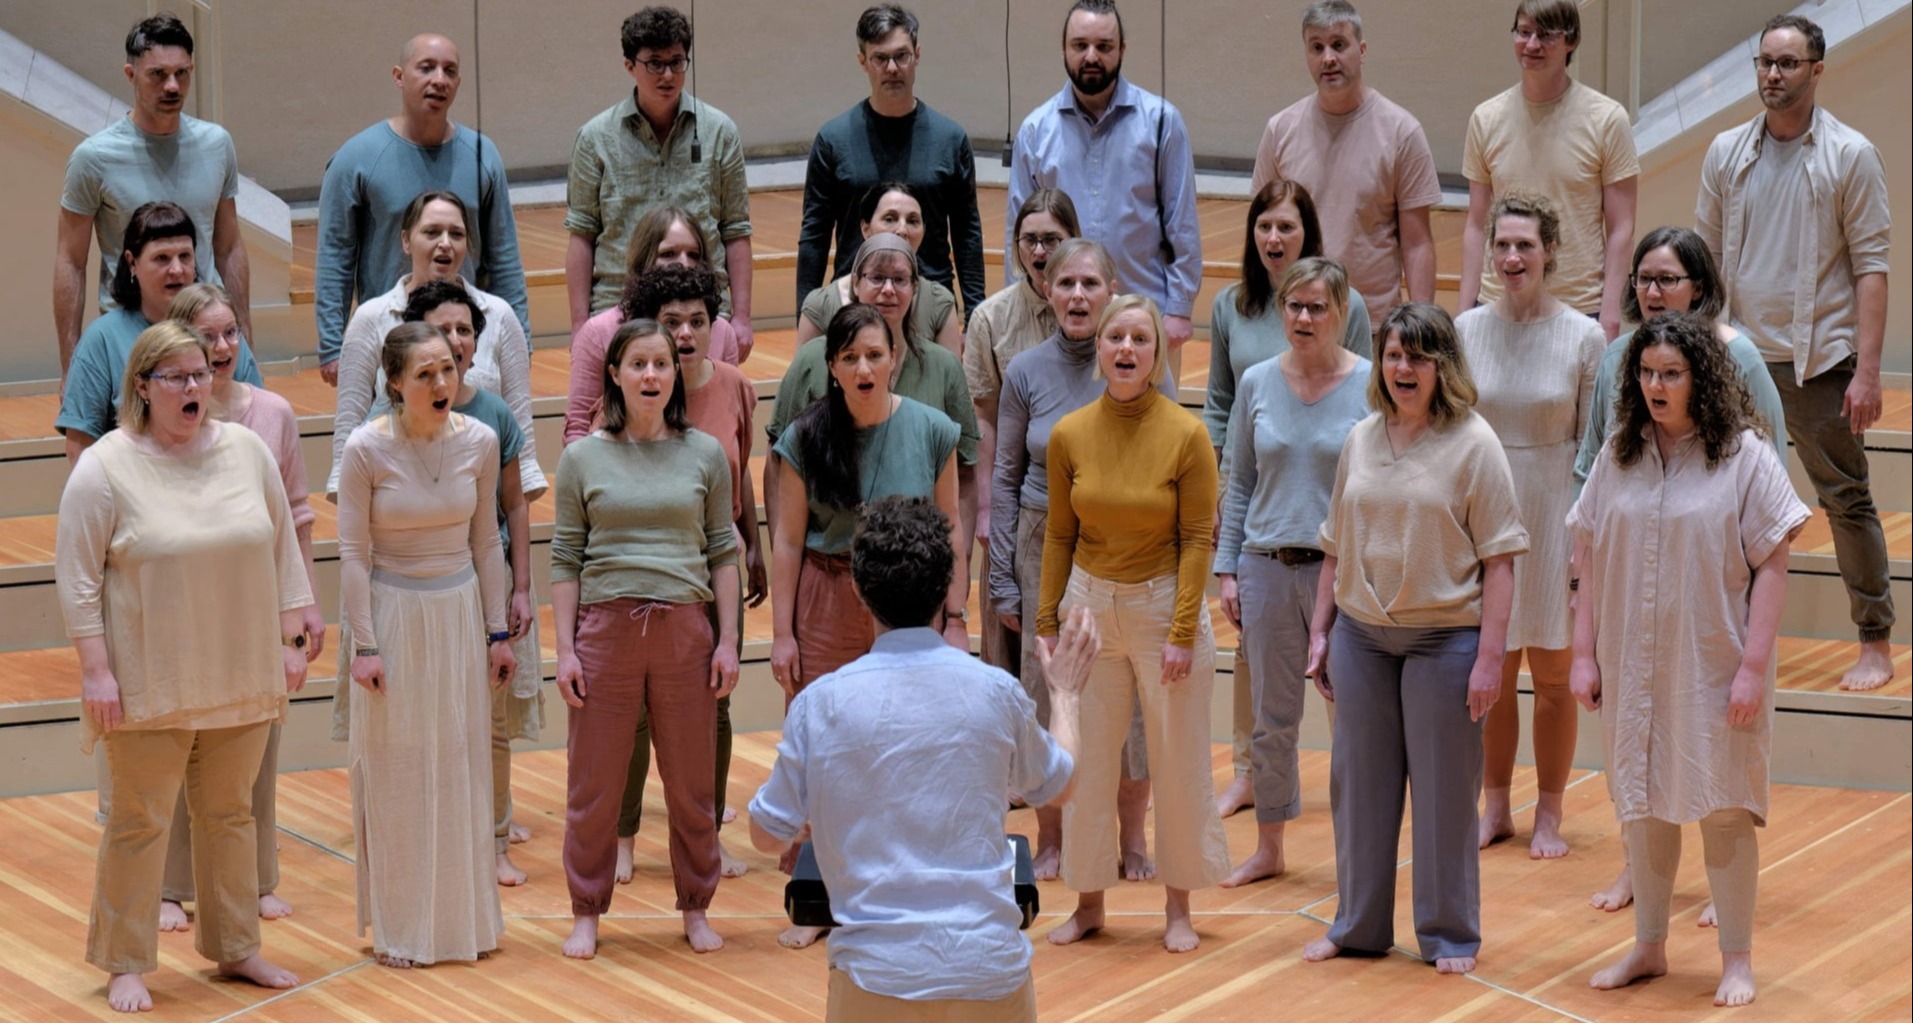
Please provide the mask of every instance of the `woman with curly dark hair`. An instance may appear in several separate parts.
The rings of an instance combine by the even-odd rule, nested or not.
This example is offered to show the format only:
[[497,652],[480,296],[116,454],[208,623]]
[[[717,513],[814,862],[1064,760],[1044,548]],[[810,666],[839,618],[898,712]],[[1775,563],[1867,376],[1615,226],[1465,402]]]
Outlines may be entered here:
[[1789,544],[1809,516],[1760,427],[1746,388],[1706,317],[1678,313],[1656,317],[1635,333],[1625,358],[1613,432],[1567,522],[1587,554],[1575,622],[1570,688],[1584,706],[1603,715],[1609,788],[1626,842],[1635,895],[1636,944],[1624,959],[1591,977],[1593,987],[1607,990],[1665,973],[1670,900],[1685,822],[1699,822],[1718,920],[1723,969],[1715,1004],[1743,1005],[1755,996],[1750,956],[1758,857],[1754,828],[1766,823],[1775,639],[1786,587]]

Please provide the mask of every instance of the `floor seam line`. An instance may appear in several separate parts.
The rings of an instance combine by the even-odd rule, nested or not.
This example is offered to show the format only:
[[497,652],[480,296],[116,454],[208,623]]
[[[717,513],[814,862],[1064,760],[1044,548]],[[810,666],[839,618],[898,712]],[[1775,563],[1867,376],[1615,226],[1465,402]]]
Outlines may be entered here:
[[239,1018],[256,1010],[323,984],[332,979],[359,969],[372,963],[372,959],[362,959],[353,964],[343,967],[315,980],[302,983],[292,988],[280,991],[265,999],[225,1015],[213,1018],[209,1023],[226,1023]]

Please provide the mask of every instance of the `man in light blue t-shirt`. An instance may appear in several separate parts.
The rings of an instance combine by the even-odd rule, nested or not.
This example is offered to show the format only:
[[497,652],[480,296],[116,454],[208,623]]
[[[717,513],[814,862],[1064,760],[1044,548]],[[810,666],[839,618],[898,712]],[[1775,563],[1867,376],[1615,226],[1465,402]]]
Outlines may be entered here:
[[322,377],[335,387],[344,330],[355,304],[390,291],[411,267],[401,248],[402,213],[419,193],[437,189],[457,194],[470,212],[473,228],[462,278],[510,304],[529,338],[527,293],[503,161],[492,141],[450,120],[449,111],[459,90],[461,67],[458,47],[444,36],[427,33],[408,40],[392,73],[402,101],[400,115],[375,123],[346,141],[330,159],[321,182],[315,280],[315,312]]
[[80,336],[85,315],[86,258],[94,235],[100,249],[100,310],[117,308],[109,292],[125,227],[135,209],[150,201],[172,201],[185,209],[199,229],[200,279],[226,287],[242,333],[249,337],[249,268],[236,208],[238,177],[235,146],[225,128],[183,114],[194,68],[194,39],[177,17],[162,13],[138,22],[127,36],[124,72],[132,86],[134,103],[128,114],[82,142],[69,158],[61,202],[53,297],[55,327],[63,377]]
[[[781,854],[808,829],[837,928],[830,937],[827,1019],[982,1019],[1007,1023],[1036,1020],[1029,941],[1018,932],[1021,916],[1013,895],[1014,856],[1003,830],[1006,792],[1018,789],[1032,805],[1064,802],[1073,790],[1076,705],[1099,646],[1089,613],[1073,616],[1043,666],[1051,689],[1053,734],[1037,724],[1034,704],[1014,677],[946,644],[936,628],[953,567],[949,522],[928,499],[892,497],[866,504],[851,550],[856,589],[877,623],[877,637],[871,652],[806,687],[790,705],[771,777],[749,805],[752,842],[761,851]],[[898,779],[935,779],[928,785],[903,784]]]

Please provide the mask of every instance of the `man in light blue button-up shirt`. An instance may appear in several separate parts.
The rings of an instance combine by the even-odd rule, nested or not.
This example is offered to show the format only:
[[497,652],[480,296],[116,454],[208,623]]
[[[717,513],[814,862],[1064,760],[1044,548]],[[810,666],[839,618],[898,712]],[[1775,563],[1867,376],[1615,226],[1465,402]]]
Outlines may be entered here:
[[1098,645],[1087,613],[1072,620],[1045,666],[1052,693],[1053,736],[1036,723],[1035,706],[1014,677],[946,644],[935,627],[953,567],[948,521],[927,499],[890,497],[866,506],[852,550],[853,578],[878,627],[872,652],[811,684],[790,704],[771,777],[749,805],[752,842],[763,852],[782,853],[808,829],[837,928],[829,939],[830,985],[827,1019],[915,1020],[942,1011],[951,1019],[1035,1020],[1030,943],[1019,931],[1021,916],[1013,895],[1014,856],[1004,830],[1007,792],[1019,789],[1031,805],[1062,802],[1073,788],[1076,702]]
[[[1120,75],[1125,43],[1119,14],[1110,0],[1079,0],[1069,13],[1064,30],[1063,57],[1070,84],[1026,117],[1014,145],[1008,197],[1009,222],[1028,196],[1038,188],[1058,188],[1069,194],[1079,215],[1083,236],[1104,243],[1116,262],[1121,291],[1145,294],[1159,305],[1173,352],[1192,335],[1191,311],[1201,282],[1202,258],[1192,153],[1184,119],[1174,104],[1127,81]],[[1014,252],[1014,239],[1006,236],[1005,252]]]

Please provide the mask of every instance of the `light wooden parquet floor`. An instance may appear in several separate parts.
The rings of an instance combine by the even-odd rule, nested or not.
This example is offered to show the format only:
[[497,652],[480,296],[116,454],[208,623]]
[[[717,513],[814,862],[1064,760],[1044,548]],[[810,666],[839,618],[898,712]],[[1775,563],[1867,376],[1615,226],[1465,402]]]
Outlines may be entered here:
[[[1599,775],[1577,774],[1567,794],[1569,858],[1533,862],[1519,841],[1493,847],[1482,858],[1484,950],[1480,972],[1445,978],[1401,950],[1383,959],[1303,964],[1298,951],[1334,914],[1333,842],[1327,815],[1327,753],[1304,751],[1305,810],[1288,829],[1288,874],[1244,889],[1195,894],[1201,950],[1175,958],[1159,950],[1161,889],[1150,883],[1113,890],[1107,934],[1065,949],[1039,941],[1074,901],[1059,884],[1042,886],[1043,914],[1032,931],[1038,1003],[1048,1021],[1451,1020],[1455,1021],[1904,1020],[1913,1009],[1913,813],[1913,796],[1891,793],[1778,786],[1764,833],[1756,963],[1763,987],[1755,1005],[1727,1013],[1710,1005],[1718,966],[1713,934],[1691,926],[1706,896],[1698,842],[1690,840],[1676,896],[1670,977],[1619,992],[1591,992],[1585,976],[1632,940],[1631,916],[1594,911],[1584,900],[1619,868],[1620,844]],[[533,881],[502,893],[508,928],[499,954],[480,963],[398,972],[369,964],[369,939],[353,934],[353,871],[348,786],[339,770],[285,774],[280,785],[281,893],[298,907],[294,917],[262,925],[269,954],[302,975],[303,987],[278,994],[212,979],[185,936],[162,935],[162,966],[149,980],[156,996],[155,1021],[493,1021],[576,1020],[801,1021],[822,1018],[827,968],[823,948],[792,953],[777,946],[783,877],[732,828],[728,839],[752,867],[748,877],[724,883],[711,912],[728,945],[715,955],[695,956],[681,940],[665,858],[662,795],[653,778],[635,882],[618,892],[598,960],[574,963],[558,951],[570,920],[560,861],[564,790],[564,753],[519,753],[514,794],[535,838],[515,853]],[[81,961],[97,836],[91,791],[0,801],[0,832],[9,836],[0,869],[0,1021],[104,1018],[103,977]],[[739,735],[729,798],[741,807],[764,779],[775,757],[775,732]],[[1225,822],[1232,853],[1241,857],[1253,843],[1253,821],[1245,813]],[[1404,834],[1398,940],[1413,939],[1407,913],[1409,846]],[[1517,801],[1534,796],[1530,770],[1516,776]],[[1226,747],[1213,752],[1217,780],[1229,771]],[[1010,814],[1010,830],[1031,831],[1031,814]]]

